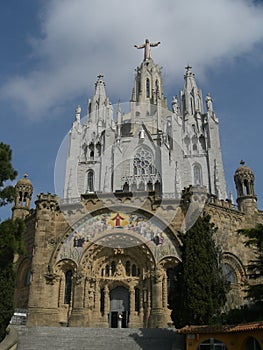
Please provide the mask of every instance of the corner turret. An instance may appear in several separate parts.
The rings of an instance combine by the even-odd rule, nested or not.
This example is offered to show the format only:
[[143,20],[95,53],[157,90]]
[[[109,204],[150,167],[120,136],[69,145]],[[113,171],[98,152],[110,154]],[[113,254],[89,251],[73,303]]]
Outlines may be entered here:
[[15,201],[14,205],[12,209],[12,219],[14,220],[17,218],[21,218],[23,219],[29,214],[30,210],[30,202],[32,197],[33,191],[33,187],[31,182],[28,178],[28,174],[24,174],[23,178],[20,179],[15,186]]
[[253,214],[257,209],[257,198],[254,191],[254,185],[255,177],[253,171],[247,166],[246,166],[244,161],[240,161],[241,166],[236,170],[234,177],[237,193],[237,201],[239,209],[243,212]]

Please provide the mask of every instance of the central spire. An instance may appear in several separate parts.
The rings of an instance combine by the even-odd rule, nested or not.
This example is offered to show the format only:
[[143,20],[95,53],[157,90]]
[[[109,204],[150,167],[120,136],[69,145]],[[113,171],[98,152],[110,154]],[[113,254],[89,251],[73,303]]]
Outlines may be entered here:
[[154,47],[159,46],[160,42],[152,43],[148,40],[150,39],[145,39],[145,43],[141,45],[134,45],[134,47],[138,48],[136,49],[140,49],[144,48],[144,61],[150,60],[151,58],[151,49],[149,48]]

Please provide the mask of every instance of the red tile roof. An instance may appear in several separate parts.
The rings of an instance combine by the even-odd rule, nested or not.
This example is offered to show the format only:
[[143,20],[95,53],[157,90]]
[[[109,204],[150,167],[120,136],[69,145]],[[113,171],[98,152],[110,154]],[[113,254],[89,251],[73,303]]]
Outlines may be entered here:
[[194,325],[188,326],[190,325],[188,325],[180,329],[179,328],[179,333],[185,333],[183,334],[194,333],[229,333],[240,332],[256,330],[263,330],[263,320],[262,322],[258,322],[250,323],[235,325],[200,325],[202,326]]

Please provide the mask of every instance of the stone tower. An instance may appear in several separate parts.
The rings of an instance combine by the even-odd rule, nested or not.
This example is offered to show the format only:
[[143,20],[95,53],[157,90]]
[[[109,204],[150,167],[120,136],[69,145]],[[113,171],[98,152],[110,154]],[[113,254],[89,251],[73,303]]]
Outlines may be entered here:
[[240,161],[241,166],[236,170],[234,177],[237,193],[237,201],[239,209],[243,212],[253,214],[257,211],[257,198],[254,191],[254,185],[255,177],[253,171],[247,166],[246,166],[244,161]]
[[14,205],[12,209],[12,219],[20,218],[24,219],[29,213],[30,209],[30,202],[32,197],[33,191],[33,187],[31,181],[27,178],[28,174],[24,174],[24,177],[19,180],[15,186],[15,201]]

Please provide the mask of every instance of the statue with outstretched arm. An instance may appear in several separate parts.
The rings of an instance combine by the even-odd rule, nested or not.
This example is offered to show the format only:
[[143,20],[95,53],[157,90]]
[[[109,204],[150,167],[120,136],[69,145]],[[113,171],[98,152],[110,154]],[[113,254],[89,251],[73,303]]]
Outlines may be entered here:
[[150,39],[146,39],[144,44],[140,45],[134,45],[134,47],[138,48],[136,49],[140,49],[144,48],[144,61],[149,60],[151,57],[151,49],[149,48],[157,46],[161,43],[160,42],[152,43],[148,40]]

